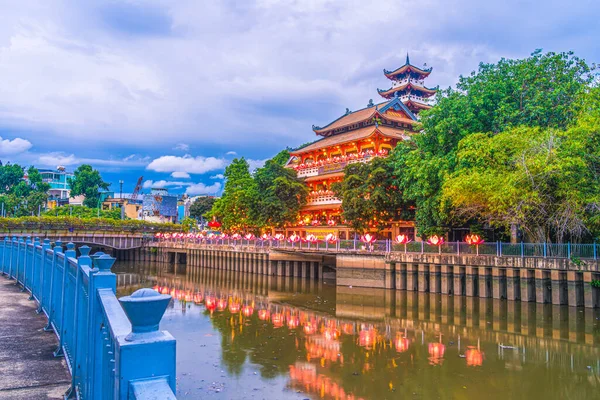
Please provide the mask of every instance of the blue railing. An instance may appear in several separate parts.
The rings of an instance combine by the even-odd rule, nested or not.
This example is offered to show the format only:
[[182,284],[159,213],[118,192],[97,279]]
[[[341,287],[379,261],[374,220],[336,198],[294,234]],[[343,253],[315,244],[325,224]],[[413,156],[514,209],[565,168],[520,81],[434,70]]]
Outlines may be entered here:
[[542,243],[520,243],[488,242],[477,245],[473,245],[463,242],[446,242],[441,245],[433,245],[420,241],[416,241],[405,244],[399,244],[391,240],[380,240],[367,244],[358,239],[352,240],[338,240],[334,242],[327,242],[323,240],[312,242],[301,240],[294,242],[288,240],[260,239],[215,239],[182,237],[178,238],[161,239],[153,238],[154,242],[183,247],[191,245],[215,245],[238,246],[254,248],[278,248],[292,250],[303,250],[341,252],[357,251],[387,253],[397,252],[416,253],[424,254],[429,253],[464,255],[486,255],[516,257],[562,258],[569,259],[573,258],[598,260],[600,256],[600,244]]
[[90,255],[90,248],[86,246],[79,247],[80,257],[77,258],[74,244],[68,243],[65,251],[60,240],[52,247],[48,239],[41,241],[14,237],[0,242],[0,272],[21,285],[23,290],[31,293],[30,299],[38,302],[38,313],[42,313],[49,319],[45,331],[52,331],[58,336],[59,344],[53,355],[64,356],[72,377],[71,387],[64,398],[95,399],[175,399],[176,379],[176,341],[169,333],[158,331],[159,323],[169,303],[171,296],[161,295],[150,289],[142,289],[129,296],[116,299],[116,275],[109,271],[115,259],[101,252]]

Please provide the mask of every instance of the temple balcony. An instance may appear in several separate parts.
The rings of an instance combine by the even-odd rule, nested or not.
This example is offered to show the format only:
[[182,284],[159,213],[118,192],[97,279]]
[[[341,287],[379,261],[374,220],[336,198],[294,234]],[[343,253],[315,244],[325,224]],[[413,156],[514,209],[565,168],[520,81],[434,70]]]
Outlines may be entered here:
[[399,87],[405,85],[409,83],[420,86],[424,86],[424,80],[422,79],[408,78],[404,78],[406,79],[394,81],[392,87]]
[[354,154],[350,156],[338,156],[324,160],[320,160],[314,163],[308,164],[301,164],[294,167],[296,169],[298,178],[304,178],[335,173],[342,172],[347,165],[355,163],[364,163],[369,161],[375,157],[383,157],[387,156],[387,151],[384,151],[377,154],[369,153]]
[[341,204],[342,201],[329,192],[331,191],[324,191],[328,193],[320,195],[313,195],[314,191],[310,194],[307,200],[307,205],[322,205],[337,204]]
[[404,95],[400,96],[400,100],[403,102],[410,101],[414,101],[427,105],[429,105],[429,99],[424,97],[418,96],[413,95],[415,94],[407,94],[409,95]]

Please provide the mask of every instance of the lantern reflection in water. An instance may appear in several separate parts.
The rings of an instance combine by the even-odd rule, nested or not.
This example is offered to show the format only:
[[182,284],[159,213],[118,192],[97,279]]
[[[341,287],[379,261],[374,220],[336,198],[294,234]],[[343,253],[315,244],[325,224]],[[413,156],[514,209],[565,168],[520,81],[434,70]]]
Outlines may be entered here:
[[273,324],[275,328],[279,328],[283,326],[284,322],[283,314],[279,313],[273,313],[271,319]]
[[252,316],[253,312],[254,312],[254,308],[250,305],[245,305],[243,308],[242,312],[245,317],[248,317]]
[[429,343],[428,348],[429,356],[430,354],[429,360],[431,365],[440,365],[443,363],[443,359],[445,351],[445,345],[440,342],[436,342],[434,343]]
[[410,340],[402,335],[401,333],[397,333],[395,341],[395,348],[397,352],[403,352],[407,351],[410,345]]
[[465,350],[465,355],[467,366],[481,366],[483,362],[484,357],[484,353],[478,348],[473,346],[468,346],[466,352]]
[[215,298],[211,296],[207,296],[206,299],[205,303],[206,309],[207,309],[212,313],[216,308],[217,307],[216,300]]
[[269,310],[265,309],[262,309],[258,311],[258,318],[262,321],[268,321],[270,317],[270,313]]
[[294,315],[290,315],[288,318],[287,324],[289,329],[294,329],[298,327],[299,325],[299,317]]
[[371,349],[374,345],[376,341],[376,330],[373,328],[367,328],[369,329],[364,329],[359,332],[359,345],[367,349]]
[[221,298],[223,299],[219,299],[217,303],[217,307],[218,311],[224,311],[227,307],[227,299]]
[[233,314],[237,314],[240,310],[240,305],[237,301],[233,301],[229,306],[229,311]]
[[200,292],[196,292],[194,295],[193,300],[195,304],[200,304],[203,300],[203,296]]

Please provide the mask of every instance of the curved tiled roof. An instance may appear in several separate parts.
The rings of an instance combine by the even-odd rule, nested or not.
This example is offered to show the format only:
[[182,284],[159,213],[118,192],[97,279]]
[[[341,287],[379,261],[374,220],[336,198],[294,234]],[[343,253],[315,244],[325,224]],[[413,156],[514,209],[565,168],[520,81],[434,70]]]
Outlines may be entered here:
[[357,123],[372,118],[376,111],[383,106],[387,105],[388,101],[386,101],[381,103],[352,112],[345,114],[323,127],[313,126],[314,133],[320,134],[332,130]]
[[[352,131],[327,137],[317,141],[299,150],[291,152],[292,155],[296,155],[332,146],[355,141],[367,138],[377,132],[387,137],[399,139],[403,139],[406,137],[404,129],[395,128],[386,126],[377,126],[372,125]],[[411,119],[410,122],[414,122]]]
[[409,89],[420,92],[424,93],[428,97],[434,95],[438,91],[439,87],[433,88],[428,88],[424,86],[417,85],[412,82],[408,82],[403,85],[395,87],[390,88],[386,90],[377,89],[378,93],[382,96],[388,98],[393,96],[395,92],[401,91]]

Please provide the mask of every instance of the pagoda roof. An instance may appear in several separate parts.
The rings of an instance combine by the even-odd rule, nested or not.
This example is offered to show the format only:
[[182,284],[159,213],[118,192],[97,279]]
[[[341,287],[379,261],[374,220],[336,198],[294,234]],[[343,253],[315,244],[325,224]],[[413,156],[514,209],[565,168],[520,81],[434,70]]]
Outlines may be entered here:
[[409,57],[407,53],[405,64],[398,68],[392,71],[389,71],[385,69],[383,71],[385,75],[388,79],[395,80],[397,76],[406,74],[411,72],[416,74],[424,78],[428,76],[431,72],[433,68],[420,68],[410,64]]
[[291,152],[292,155],[296,155],[333,146],[352,142],[368,138],[377,133],[390,138],[401,139],[405,139],[406,135],[403,129],[381,125],[378,126],[372,125],[352,131],[323,138],[299,150]]
[[354,124],[372,118],[379,108],[385,106],[390,101],[386,101],[381,103],[352,112],[348,110],[345,114],[336,119],[327,125],[323,127],[313,125],[313,131],[318,134],[321,135],[329,131],[340,128],[345,126]]
[[435,94],[438,90],[440,86],[433,88],[429,88],[416,84],[413,82],[408,82],[404,84],[396,87],[392,87],[386,90],[377,89],[378,93],[382,96],[386,98],[394,97],[394,93],[399,91],[410,90],[418,91],[423,93],[425,97],[429,97]]
[[[332,130],[349,126],[365,121],[370,120],[376,115],[380,115],[384,118],[399,122],[414,123],[417,119],[410,109],[403,104],[398,98],[392,99],[394,100],[387,101],[368,107],[352,112],[346,111],[348,112],[324,127],[313,126],[313,129],[316,134],[324,136],[330,136]],[[409,118],[403,118],[392,116],[384,115],[381,113],[392,107],[396,109],[401,109],[407,114]]]

